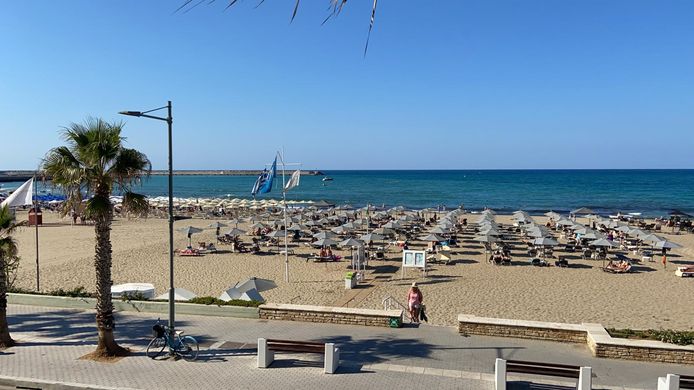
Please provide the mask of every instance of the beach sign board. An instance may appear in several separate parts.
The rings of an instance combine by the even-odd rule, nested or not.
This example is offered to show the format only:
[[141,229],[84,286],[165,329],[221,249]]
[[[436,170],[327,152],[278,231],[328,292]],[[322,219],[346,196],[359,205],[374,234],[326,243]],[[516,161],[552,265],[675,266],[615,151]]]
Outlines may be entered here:
[[404,279],[405,272],[405,268],[421,268],[426,272],[426,251],[420,250],[403,250],[402,261],[402,276]]

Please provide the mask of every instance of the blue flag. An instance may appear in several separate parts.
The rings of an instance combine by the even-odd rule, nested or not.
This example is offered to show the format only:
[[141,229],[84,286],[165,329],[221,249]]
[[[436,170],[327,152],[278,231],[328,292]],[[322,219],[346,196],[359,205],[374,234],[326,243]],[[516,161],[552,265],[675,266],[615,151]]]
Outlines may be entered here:
[[265,168],[256,181],[253,187],[251,194],[254,196],[257,194],[262,194],[270,192],[272,188],[273,179],[275,178],[276,174],[276,156],[270,171]]

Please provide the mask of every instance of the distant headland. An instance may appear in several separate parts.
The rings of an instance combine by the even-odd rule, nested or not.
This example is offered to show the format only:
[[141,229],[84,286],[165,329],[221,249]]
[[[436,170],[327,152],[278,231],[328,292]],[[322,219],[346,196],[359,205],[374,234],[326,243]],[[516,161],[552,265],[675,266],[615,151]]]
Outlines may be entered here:
[[[185,176],[210,176],[214,175],[223,176],[254,176],[258,175],[263,171],[257,170],[174,170],[174,175]],[[4,171],[0,171],[0,182],[6,182],[25,181],[33,177],[35,171],[21,170],[8,170]],[[315,176],[321,176],[325,175],[322,171],[316,170],[302,170],[302,175]],[[160,176],[169,174],[167,170],[154,170],[150,173],[153,175]]]

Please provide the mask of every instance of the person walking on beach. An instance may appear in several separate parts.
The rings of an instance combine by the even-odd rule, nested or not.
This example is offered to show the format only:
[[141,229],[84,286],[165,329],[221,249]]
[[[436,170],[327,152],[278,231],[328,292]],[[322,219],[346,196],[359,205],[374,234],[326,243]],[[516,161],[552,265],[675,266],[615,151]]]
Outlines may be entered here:
[[423,296],[421,292],[418,287],[416,282],[413,282],[408,292],[407,296],[408,308],[411,322],[419,323],[419,312],[421,305],[423,301]]

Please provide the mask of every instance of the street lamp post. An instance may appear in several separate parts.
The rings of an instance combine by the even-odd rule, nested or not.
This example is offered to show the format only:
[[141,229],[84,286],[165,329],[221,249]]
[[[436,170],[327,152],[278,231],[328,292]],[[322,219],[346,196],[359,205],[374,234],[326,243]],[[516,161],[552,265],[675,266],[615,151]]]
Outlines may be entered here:
[[[173,185],[172,150],[172,104],[169,100],[166,106],[142,112],[140,111],[121,111],[119,114],[138,117],[142,117],[164,121],[168,123],[168,214],[169,236],[169,327],[172,336],[175,328],[174,287],[174,251],[173,236],[174,226],[173,203]],[[160,117],[148,114],[157,110],[167,109],[167,117]]]

